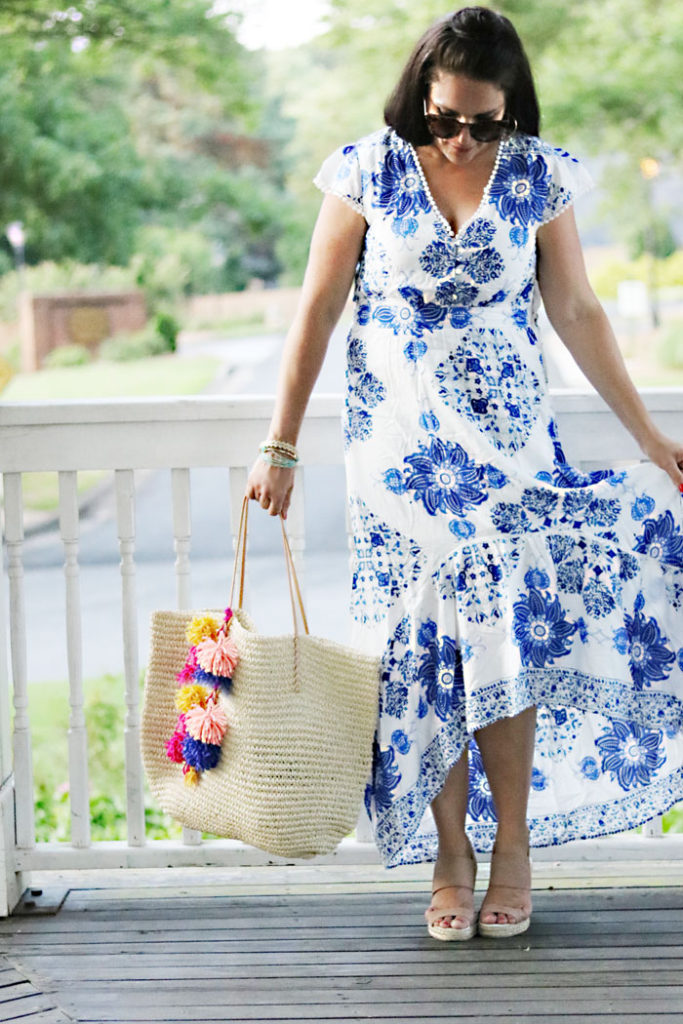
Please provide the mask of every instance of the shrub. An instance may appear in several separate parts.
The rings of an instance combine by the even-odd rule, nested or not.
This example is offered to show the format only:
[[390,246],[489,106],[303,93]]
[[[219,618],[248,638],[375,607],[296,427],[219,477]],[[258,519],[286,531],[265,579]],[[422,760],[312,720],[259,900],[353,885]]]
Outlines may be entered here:
[[131,332],[122,332],[102,342],[98,350],[101,359],[117,362],[131,361],[161,354],[168,351],[166,341],[154,330],[148,326],[139,331]]
[[176,351],[177,336],[180,329],[180,324],[172,314],[163,312],[158,312],[155,317],[154,322],[154,326],[156,333],[164,340],[166,350],[172,352]]
[[92,352],[85,346],[77,344],[61,345],[48,353],[42,364],[47,368],[51,368],[70,367],[84,365],[92,361]]

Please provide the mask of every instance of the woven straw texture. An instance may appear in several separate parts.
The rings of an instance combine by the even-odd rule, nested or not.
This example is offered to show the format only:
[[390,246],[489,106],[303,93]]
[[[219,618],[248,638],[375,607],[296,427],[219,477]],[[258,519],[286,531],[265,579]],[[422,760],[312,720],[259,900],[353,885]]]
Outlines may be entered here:
[[167,759],[164,743],[175,730],[177,715],[174,702],[178,687],[175,675],[183,669],[189,646],[184,633],[194,614],[212,614],[220,624],[224,612],[155,611],[152,617],[150,658],[146,675],[142,723],[142,757],[152,793],[162,808],[188,827],[236,839],[279,856],[305,858],[331,852],[355,827],[371,765],[372,743],[377,722],[379,661],[332,641],[307,635],[270,636],[257,633],[245,611],[235,610],[228,633],[240,652],[231,692],[219,697],[229,721],[218,767],[203,773],[197,786],[189,787],[184,782],[181,766]]

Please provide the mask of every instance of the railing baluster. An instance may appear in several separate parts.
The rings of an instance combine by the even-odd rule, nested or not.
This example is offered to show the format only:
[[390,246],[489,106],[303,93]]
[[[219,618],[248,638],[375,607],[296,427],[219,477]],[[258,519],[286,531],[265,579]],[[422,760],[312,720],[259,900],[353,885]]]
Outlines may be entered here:
[[72,845],[77,848],[86,848],[91,845],[90,822],[88,752],[82,672],[82,631],[78,557],[79,523],[77,476],[76,471],[61,471],[59,475],[59,515],[60,531],[65,553],[65,562],[67,654],[69,685],[70,719],[68,736],[69,758],[69,787]]
[[121,555],[123,643],[126,705],[125,730],[126,797],[127,807],[127,840],[129,846],[141,846],[145,844],[145,828],[142,766],[140,748],[140,726],[137,612],[136,589],[136,571],[134,559],[135,539],[135,487],[133,470],[116,470],[115,476],[119,549]]
[[35,847],[35,826],[31,737],[28,710],[28,691],[26,645],[26,623],[24,597],[24,575],[22,553],[24,536],[23,519],[22,479],[20,473],[4,473],[5,535],[8,553],[8,572],[10,588],[10,634],[14,711],[13,753],[14,757],[16,813],[16,847],[29,849]]
[[171,470],[173,516],[174,550],[176,554],[175,569],[177,589],[177,606],[182,610],[191,608],[191,569],[189,556],[191,543],[191,518],[190,473],[189,469],[176,469]]
[[[191,608],[191,571],[189,555],[191,543],[191,497],[189,468],[176,468],[171,471],[173,517],[174,547],[176,555],[175,565],[178,609],[184,610]],[[183,827],[182,840],[184,845],[196,846],[201,844],[201,831]]]
[[[11,696],[10,677],[5,625],[8,621],[5,603],[4,550],[3,542],[4,528],[0,524],[0,789],[5,781],[9,779],[12,772],[12,758],[11,747],[12,741],[11,718]],[[0,835],[0,843],[3,841]]]

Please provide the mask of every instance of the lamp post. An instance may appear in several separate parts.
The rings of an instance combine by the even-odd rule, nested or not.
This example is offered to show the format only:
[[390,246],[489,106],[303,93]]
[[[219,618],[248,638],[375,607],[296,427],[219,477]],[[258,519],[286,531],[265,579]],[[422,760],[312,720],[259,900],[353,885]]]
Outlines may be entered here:
[[659,161],[651,157],[646,157],[640,160],[640,169],[646,188],[648,215],[648,223],[646,229],[646,247],[650,254],[649,265],[649,293],[652,324],[656,329],[660,324],[660,319],[657,295],[656,260],[657,245],[652,186],[650,182],[658,176],[660,169]]

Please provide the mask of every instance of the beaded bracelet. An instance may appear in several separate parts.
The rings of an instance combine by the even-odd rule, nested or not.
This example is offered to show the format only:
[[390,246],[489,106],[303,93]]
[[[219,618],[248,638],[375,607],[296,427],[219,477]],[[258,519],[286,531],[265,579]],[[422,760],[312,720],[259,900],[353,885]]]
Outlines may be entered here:
[[283,440],[275,439],[269,439],[261,443],[261,450],[270,450],[277,451],[291,458],[295,459],[299,456],[296,447],[292,444]]
[[298,464],[298,458],[292,459],[276,451],[266,450],[261,445],[260,450],[260,456],[261,460],[270,465],[282,468],[295,468]]

